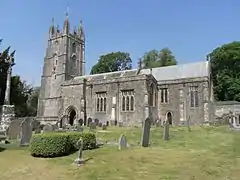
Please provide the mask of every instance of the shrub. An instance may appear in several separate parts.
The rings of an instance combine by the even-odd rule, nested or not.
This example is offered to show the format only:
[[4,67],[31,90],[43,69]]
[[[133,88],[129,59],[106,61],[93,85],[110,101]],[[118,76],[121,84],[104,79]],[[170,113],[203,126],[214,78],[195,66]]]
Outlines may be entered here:
[[48,133],[44,134],[34,134],[31,139],[30,146],[30,152],[32,156],[37,157],[57,157],[70,154],[71,150],[71,145],[70,143],[68,134],[62,133]]
[[96,148],[96,138],[95,134],[91,133],[68,132],[65,133],[61,132],[53,132],[55,133],[34,134],[31,139],[30,143],[30,147],[29,147],[31,155],[35,157],[57,157],[70,154],[72,151],[76,151],[78,148],[77,142],[82,136],[83,142],[83,150],[92,149]]
[[71,132],[66,134],[70,135],[69,136],[69,139],[72,146],[72,150],[74,151],[78,149],[78,147],[77,143],[81,136],[83,140],[83,150],[92,149],[96,148],[96,138],[95,134],[91,133],[83,133],[75,132]]

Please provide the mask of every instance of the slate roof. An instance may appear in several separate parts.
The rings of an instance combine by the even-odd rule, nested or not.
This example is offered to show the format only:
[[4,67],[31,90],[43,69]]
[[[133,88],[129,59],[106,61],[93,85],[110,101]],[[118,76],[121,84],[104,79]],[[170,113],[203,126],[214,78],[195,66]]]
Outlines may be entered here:
[[[155,68],[152,69],[152,74],[155,78],[158,81],[171,80],[188,78],[207,77],[209,74],[209,62],[207,61],[203,61],[199,62],[195,62],[186,64],[182,64],[171,66]],[[142,71],[141,69],[141,74],[150,74],[150,69],[143,69]]]
[[[202,62],[197,62],[185,64],[181,64],[177,65],[164,67],[152,68],[152,74],[155,78],[157,81],[172,80],[188,78],[207,77],[209,74],[209,62],[207,61],[200,61]],[[134,70],[129,70],[113,72],[99,74],[80,76],[73,78],[76,79],[81,79],[85,78],[89,80],[93,80],[96,81],[106,79],[118,78],[123,77],[128,77],[137,75],[138,69],[132,69]],[[139,74],[150,74],[150,69],[142,69]]]
[[124,77],[136,76],[137,74],[137,69],[132,69],[134,70],[129,70],[121,71],[113,72],[105,73],[90,75],[80,76],[73,78],[76,79],[82,79],[86,78],[88,80],[98,81],[99,80],[110,79]]

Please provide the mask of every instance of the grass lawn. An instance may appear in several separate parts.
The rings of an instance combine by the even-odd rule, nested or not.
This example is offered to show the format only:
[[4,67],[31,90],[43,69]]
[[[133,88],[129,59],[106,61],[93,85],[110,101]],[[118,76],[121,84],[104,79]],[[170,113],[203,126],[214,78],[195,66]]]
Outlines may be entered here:
[[164,179],[195,180],[234,180],[240,179],[240,132],[231,131],[226,127],[220,127],[216,128],[208,127],[201,128],[197,127],[192,128],[192,132],[188,132],[187,127],[172,127],[170,133],[170,139],[167,143],[162,140],[162,128],[151,128],[151,145],[147,148],[140,148],[141,129],[135,128],[108,128],[107,132],[96,132],[97,137],[109,141],[117,141],[121,133],[126,134],[128,142],[132,146],[127,149],[119,151],[116,145],[105,145],[102,147],[94,150],[84,151],[83,156],[90,161],[81,167],[77,167],[72,164],[76,157],[76,153],[65,157],[50,159],[32,158],[26,148],[14,148],[14,146],[8,145],[6,150],[0,152],[0,179],[7,180],[75,180],[83,179],[90,180],[104,179],[105,180],[137,180],[141,179],[156,180]]

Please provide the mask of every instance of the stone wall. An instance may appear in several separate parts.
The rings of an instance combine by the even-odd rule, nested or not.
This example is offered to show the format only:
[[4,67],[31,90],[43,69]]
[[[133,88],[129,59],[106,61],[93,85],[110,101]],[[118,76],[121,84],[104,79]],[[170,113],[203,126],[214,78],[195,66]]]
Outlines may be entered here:
[[215,119],[222,116],[222,115],[227,114],[231,111],[234,114],[238,116],[240,115],[240,102],[234,101],[219,101],[214,103]]
[[[153,77],[148,75],[138,75],[134,74],[131,76],[125,77],[100,79],[87,78],[86,87],[86,116],[94,119],[98,119],[101,121],[113,121],[122,122],[129,125],[134,124],[141,124],[145,118],[146,114],[145,110],[146,104],[144,101],[145,95],[149,95],[149,87],[148,87],[151,83],[155,85],[154,87],[157,88],[157,83]],[[84,115],[82,109],[84,108],[82,102],[84,90],[84,82],[83,78],[81,79],[77,79],[66,82],[63,85],[62,95],[63,99],[63,113],[67,114],[69,109],[74,109],[76,112],[76,118],[79,119],[79,118],[84,119]],[[134,110],[126,112],[122,110],[122,105],[123,91],[134,90]],[[104,93],[106,97],[106,111],[97,111],[97,93]],[[150,114],[148,111],[148,115],[157,114],[157,107],[152,107],[147,110],[152,112]],[[152,116],[152,119],[156,118],[156,116]],[[147,106],[149,105],[147,101]]]
[[[164,81],[158,82],[158,89],[164,88],[168,88],[168,103],[161,103],[161,91],[158,92],[159,113],[160,119],[166,119],[167,113],[171,113],[172,117],[173,124],[177,125],[183,123],[189,119],[191,124],[200,124],[210,120],[209,110],[210,106],[209,99],[209,85],[208,78],[191,78],[185,79],[169,81]],[[198,87],[198,107],[190,107],[190,87]]]

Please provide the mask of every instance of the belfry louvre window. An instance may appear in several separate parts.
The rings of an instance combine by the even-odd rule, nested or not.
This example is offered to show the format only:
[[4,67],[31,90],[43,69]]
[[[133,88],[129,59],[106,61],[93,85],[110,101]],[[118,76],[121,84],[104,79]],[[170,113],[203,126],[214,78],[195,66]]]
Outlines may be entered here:
[[168,103],[168,88],[162,88],[161,87],[160,92],[161,103]]
[[107,93],[105,92],[97,92],[96,95],[96,112],[106,112],[107,100]]
[[122,90],[122,111],[125,112],[129,112],[134,111],[135,107],[134,108],[135,104],[134,91],[135,90]]
[[190,107],[198,107],[199,105],[199,98],[198,87],[196,86],[192,86],[194,87],[190,87]]

